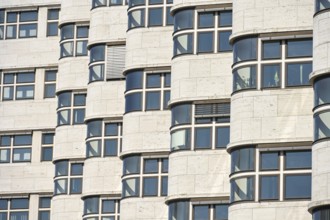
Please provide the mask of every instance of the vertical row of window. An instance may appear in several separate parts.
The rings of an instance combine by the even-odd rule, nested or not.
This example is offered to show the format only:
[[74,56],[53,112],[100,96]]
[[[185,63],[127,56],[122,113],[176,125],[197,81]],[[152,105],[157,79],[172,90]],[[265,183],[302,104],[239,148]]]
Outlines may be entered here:
[[171,110],[172,114],[171,143],[171,151],[180,150],[207,149],[225,149],[229,142],[230,128],[229,130],[230,114],[230,103],[213,103],[211,104],[181,104],[173,106]]
[[[242,89],[271,88],[283,88],[299,86],[309,86],[309,75],[312,71],[312,39],[273,40],[267,40],[259,39],[256,37],[251,37],[249,38],[245,38],[235,41],[233,47],[234,56],[233,79],[233,91],[244,90]],[[244,65],[245,61],[249,64]]]
[[47,20],[47,36],[58,36],[58,31],[59,15],[60,9],[48,9]]
[[122,141],[122,122],[108,122],[101,120],[95,120],[87,122],[87,128],[86,151],[86,158],[93,157],[101,157],[118,156],[120,152]]
[[117,6],[126,5],[127,3],[127,1],[125,0],[92,0],[92,9],[99,7],[112,6]]
[[[175,12],[174,17],[174,33],[173,37],[174,45],[174,56],[185,54],[210,53],[226,52],[232,50],[231,46],[229,43],[229,37],[232,32],[232,11],[224,11],[202,12],[192,9],[186,9]],[[198,19],[193,19],[196,15]]]
[[120,200],[109,197],[101,196],[93,196],[85,199],[84,200],[84,213],[83,220],[119,220],[120,208]]
[[58,95],[58,99],[57,120],[57,125],[67,125],[82,124],[84,123],[85,113],[86,97],[86,93],[79,93],[73,92],[69,91],[71,92],[63,92],[59,94]]
[[124,166],[122,182],[122,197],[137,197],[160,196],[167,196],[168,169],[168,158],[152,158],[140,156],[130,156],[123,159]]
[[68,57],[87,56],[87,49],[88,37],[89,27],[88,25],[80,24],[66,24],[62,26],[61,25],[60,31],[61,29],[60,53],[60,58]]
[[22,11],[18,12],[1,10],[0,8],[0,40],[6,39],[29,38],[33,37],[37,37],[38,15],[38,10]]
[[12,220],[28,220],[29,214],[29,198],[13,198],[11,199],[0,199],[0,219],[5,220],[9,219]]
[[174,0],[129,0],[128,19],[128,29],[140,27],[147,27],[164,26],[173,25],[173,19],[170,14],[170,10]]
[[126,83],[125,102],[126,100],[125,108],[125,112],[140,111],[160,110],[164,110],[168,109],[168,104],[167,104],[170,99],[171,73],[167,72],[162,72],[148,73],[141,70],[137,70],[126,73]]
[[67,160],[62,160],[64,161],[59,161],[55,162],[55,168],[54,189],[54,195],[67,194],[78,194],[82,193],[83,168],[83,163],[69,161]]
[[[257,152],[255,148],[242,148],[231,152],[231,170],[232,174],[231,185],[231,202],[244,201],[254,201],[275,200],[279,201],[295,199],[309,199],[311,196],[311,150],[281,151],[272,150],[262,151],[261,149]],[[246,174],[235,177],[238,172],[247,172]],[[259,157],[259,164],[256,163],[256,157]]]
[[[39,197],[39,205],[38,220],[50,220],[51,201],[51,197]],[[22,220],[20,219],[19,219],[17,220]]]
[[54,137],[54,133],[43,133],[42,136],[41,154],[41,161],[52,161],[53,155]]

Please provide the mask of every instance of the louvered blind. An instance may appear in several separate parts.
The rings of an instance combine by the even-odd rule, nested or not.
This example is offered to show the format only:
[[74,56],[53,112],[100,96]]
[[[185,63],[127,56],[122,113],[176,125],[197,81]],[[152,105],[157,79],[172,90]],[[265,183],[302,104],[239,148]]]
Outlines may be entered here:
[[195,117],[226,117],[230,116],[230,103],[213,103],[211,104],[196,104],[195,107]]
[[124,78],[123,73],[123,72],[125,65],[125,45],[122,45],[118,46],[108,46],[107,51],[106,79],[119,79]]

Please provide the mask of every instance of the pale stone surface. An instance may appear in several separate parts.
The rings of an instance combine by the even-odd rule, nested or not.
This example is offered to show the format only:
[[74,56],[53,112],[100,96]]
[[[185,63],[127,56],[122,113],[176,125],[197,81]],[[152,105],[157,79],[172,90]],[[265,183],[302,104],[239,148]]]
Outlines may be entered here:
[[53,197],[52,202],[52,209],[51,216],[52,220],[56,220],[73,219],[71,220],[77,219],[81,219],[83,212],[83,202],[80,198],[81,195],[61,195]]

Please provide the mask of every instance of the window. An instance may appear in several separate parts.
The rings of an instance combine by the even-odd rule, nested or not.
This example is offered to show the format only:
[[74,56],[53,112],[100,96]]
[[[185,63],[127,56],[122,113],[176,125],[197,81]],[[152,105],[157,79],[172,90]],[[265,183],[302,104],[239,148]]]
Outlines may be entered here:
[[25,71],[23,72],[17,72],[3,73],[1,79],[2,77],[2,100],[4,101],[15,100],[34,99],[35,76],[35,71]]
[[[204,149],[225,149],[229,141],[229,127],[230,105],[229,103],[212,103],[210,104],[181,104],[173,106],[171,110],[172,114],[171,143],[171,150],[173,151],[177,150]],[[194,143],[192,143],[192,138],[194,138]],[[192,109],[194,109],[194,113],[192,113]]]
[[[246,200],[259,201],[266,201],[271,200],[282,201],[292,199],[309,199],[311,195],[311,150],[307,149],[302,150],[287,150],[277,151],[273,149],[251,148],[242,148],[231,152],[232,171],[231,178],[231,202]],[[236,177],[236,172],[240,171],[246,171],[244,175],[241,174]],[[258,163],[255,167],[256,159],[254,158],[259,158]],[[255,184],[260,188],[254,190]]]
[[122,138],[122,122],[110,122],[99,120],[95,120],[87,122],[87,128],[86,151],[86,158],[93,157],[101,157],[118,156],[121,148]]
[[51,202],[51,197],[39,197],[39,207],[38,220],[50,220]]
[[[330,8],[330,1],[328,0],[315,0],[315,12],[318,12],[322,10]],[[318,220],[317,218],[316,220]]]
[[16,135],[4,135],[0,136],[0,163],[7,163],[26,162],[31,162],[32,140],[32,134],[18,134]]
[[0,201],[0,219],[4,219],[4,220],[8,219],[12,220],[17,219],[28,219],[29,213],[29,198],[17,198],[5,199],[1,198]]
[[173,202],[169,204],[169,220],[189,220],[189,202],[187,201],[180,201],[178,202]]
[[59,13],[60,9],[48,9],[47,20],[47,36],[58,36],[58,27]]
[[170,76],[171,76],[169,72],[155,72],[151,73],[145,72],[141,70],[137,70],[126,73],[126,85],[125,102],[126,100],[125,108],[125,112],[140,111],[163,110],[168,109],[168,102],[170,99],[170,87],[171,83]]
[[129,0],[128,19],[128,29],[140,27],[160,27],[174,24],[173,23],[172,17],[170,14],[170,10],[172,3],[165,0]]
[[127,3],[127,1],[125,0],[92,0],[92,9],[99,7],[110,6],[117,6],[126,5]]
[[328,220],[330,217],[330,211],[329,206],[324,206],[322,207],[317,209],[313,211],[313,220]]
[[108,46],[101,44],[97,45],[93,45],[90,49],[90,53],[89,76],[89,81],[91,82],[109,80],[123,79],[123,72],[125,64],[125,45]]
[[[212,53],[231,51],[231,47],[229,43],[229,37],[231,34],[231,20],[232,12],[230,11],[199,12],[191,9],[187,9],[185,10],[181,10],[175,13],[174,18],[174,28],[175,32],[173,36],[174,46],[174,56],[185,54]],[[194,16],[197,16],[197,22],[194,22]],[[196,40],[196,48],[194,48],[195,42]],[[197,32],[193,31],[197,28]]]
[[61,31],[60,52],[60,58],[76,56],[87,56],[87,51],[88,35],[89,27],[88,25],[66,24],[61,27]]
[[145,156],[130,156],[125,158],[124,159],[124,166],[122,184],[123,182],[123,188],[122,197],[138,197],[161,196],[167,196],[168,166],[168,158],[156,158]]
[[330,137],[330,112],[328,111],[324,111],[314,114],[314,139],[315,141],[326,138]]
[[55,97],[56,87],[56,82],[57,70],[46,70],[45,73],[45,79],[44,94],[44,98],[53,98]]
[[316,107],[320,105],[329,104],[330,102],[330,77],[323,77],[316,79],[314,82],[314,106]]
[[65,160],[63,161],[59,161],[55,162],[55,168],[54,189],[54,195],[67,194],[81,194],[82,192],[82,185],[83,167],[83,163],[76,162]]
[[120,206],[120,200],[116,198],[109,197],[103,196],[92,196],[84,199],[84,211],[83,220],[92,220],[96,219],[109,220],[119,220]]
[[[233,92],[245,89],[252,89],[285,88],[301,86],[309,86],[309,75],[312,71],[312,38],[274,40],[259,39],[255,37],[254,37],[240,39],[235,41],[233,46],[234,50],[233,80]],[[243,64],[248,61],[249,61],[248,65],[238,65],[238,61]],[[255,71],[259,68],[259,72]]]
[[58,99],[57,120],[57,125],[66,125],[83,124],[84,122],[85,112],[86,98],[86,94],[84,93],[68,92],[63,92],[59,94],[58,95]]
[[52,161],[53,155],[54,136],[54,133],[43,133],[42,136],[41,157],[41,161]]
[[0,10],[0,40],[8,39],[27,38],[37,37],[38,10],[23,11],[20,11],[20,12]]

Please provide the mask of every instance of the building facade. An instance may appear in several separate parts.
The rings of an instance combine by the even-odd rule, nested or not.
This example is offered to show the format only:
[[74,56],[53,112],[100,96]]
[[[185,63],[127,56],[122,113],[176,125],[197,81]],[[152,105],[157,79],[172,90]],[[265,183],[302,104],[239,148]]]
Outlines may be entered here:
[[273,1],[237,0],[2,0],[0,6],[0,220],[229,220],[330,220],[329,146],[330,128],[330,75],[330,0],[281,0]]

